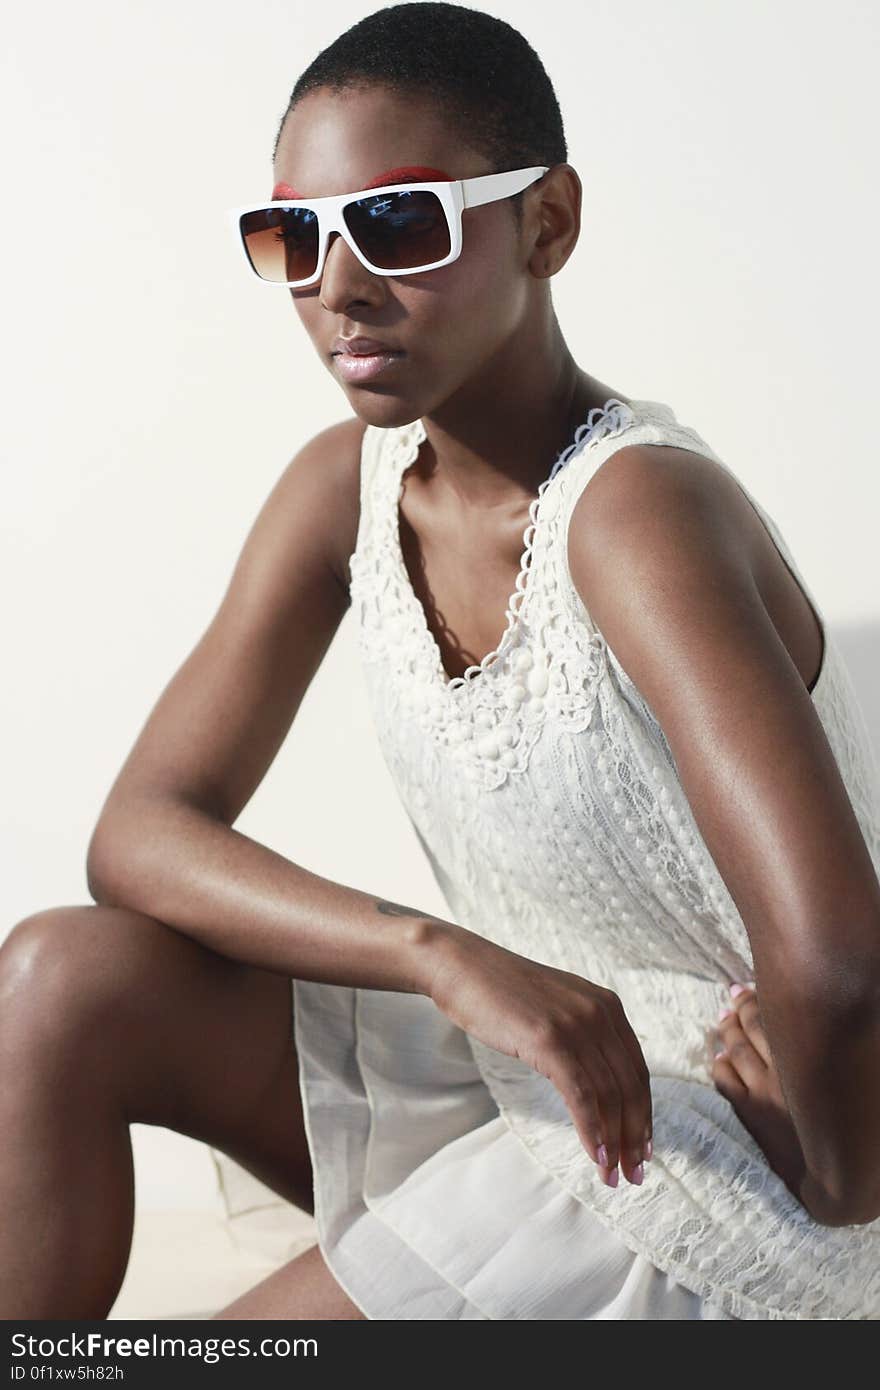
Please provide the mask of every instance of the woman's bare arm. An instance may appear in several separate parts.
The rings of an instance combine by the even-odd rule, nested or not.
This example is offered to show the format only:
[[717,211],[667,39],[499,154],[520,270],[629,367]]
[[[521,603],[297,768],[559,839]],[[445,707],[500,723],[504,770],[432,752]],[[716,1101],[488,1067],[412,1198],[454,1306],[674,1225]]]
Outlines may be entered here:
[[269,497],[249,534],[225,597],[207,631],[159,699],[107,798],[89,848],[88,879],[95,901],[141,910],[224,955],[301,979],[427,995],[455,1024],[491,1047],[522,1060],[550,1079],[567,1103],[586,1150],[613,1186],[618,1160],[628,1180],[638,1182],[652,1121],[649,1078],[638,1041],[614,992],[528,959],[454,923],[316,875],[231,828],[271,763],[349,603],[345,568],[356,539],[361,427],[344,423],[317,437],[296,456]]
[[799,1195],[806,1209],[825,1224],[861,1224],[880,1215],[880,883],[811,696],[765,605],[755,578],[754,553],[731,495],[707,460],[687,450],[633,446],[614,454],[587,485],[572,514],[567,550],[572,578],[586,608],[662,726],[701,834],[743,918],[752,949],[761,1016],[807,1169]]
[[316,875],[231,827],[275,758],[350,601],[344,569],[355,543],[359,511],[359,462],[363,423],[354,419],[326,429],[302,448],[279,479],[252,526],[219,609],[204,634],[159,698],[107,797],[89,846],[86,875],[96,902],[129,907],[155,917],[228,957],[301,978],[428,994],[436,955],[447,938],[471,934],[439,918]]

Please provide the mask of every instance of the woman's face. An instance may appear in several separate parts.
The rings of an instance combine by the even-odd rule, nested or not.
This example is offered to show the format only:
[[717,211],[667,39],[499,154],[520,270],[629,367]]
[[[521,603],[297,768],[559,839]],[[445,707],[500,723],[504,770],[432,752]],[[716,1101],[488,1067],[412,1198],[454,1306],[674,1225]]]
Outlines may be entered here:
[[[368,423],[391,428],[427,415],[461,391],[463,400],[492,382],[493,359],[523,324],[536,294],[545,283],[529,274],[528,217],[518,229],[508,200],[463,210],[461,256],[448,265],[412,276],[379,276],[366,269],[337,232],[331,238],[321,279],[316,285],[290,291],[296,310],[322,362],[338,381],[356,415]],[[445,127],[441,114],[428,101],[404,98],[378,87],[337,93],[325,88],[305,96],[287,116],[276,153],[274,197],[317,197],[358,191],[375,182],[404,182],[400,177],[385,178],[387,172],[415,166],[433,171],[422,179],[461,178],[496,172],[481,155],[462,145]],[[405,354],[372,380],[358,383],[343,380],[331,351],[336,335],[374,337]]]

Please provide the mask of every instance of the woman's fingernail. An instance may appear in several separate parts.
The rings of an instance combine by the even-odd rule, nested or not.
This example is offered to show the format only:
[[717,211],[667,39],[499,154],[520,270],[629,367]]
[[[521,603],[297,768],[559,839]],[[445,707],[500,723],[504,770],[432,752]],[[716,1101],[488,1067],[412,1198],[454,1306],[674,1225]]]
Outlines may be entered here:
[[724,1021],[722,1020],[733,1015],[735,1011],[730,1009],[725,1009],[719,1013],[718,1018],[718,1022]]
[[749,982],[745,984],[735,983],[730,986],[730,993],[734,998],[744,992],[756,990],[754,982]]
[[725,1047],[722,1047],[715,1051],[714,1056],[716,1059],[725,1055],[726,1051]]
[[606,1184],[614,1188],[618,1187],[619,1177],[619,1171],[617,1165],[615,1166],[608,1176]]
[[653,1153],[653,1148],[652,1139],[647,1139],[645,1146],[645,1160],[651,1160]]
[[642,1184],[644,1177],[644,1167],[642,1161],[633,1169],[630,1181],[636,1185]]
[[609,1167],[607,1147],[604,1143],[599,1146],[597,1151],[599,1164],[604,1167]]

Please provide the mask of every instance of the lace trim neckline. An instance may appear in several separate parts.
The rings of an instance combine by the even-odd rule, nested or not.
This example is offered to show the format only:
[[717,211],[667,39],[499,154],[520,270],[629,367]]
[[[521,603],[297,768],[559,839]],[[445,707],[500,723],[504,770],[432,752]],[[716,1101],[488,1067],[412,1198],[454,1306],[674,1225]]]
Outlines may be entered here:
[[522,607],[526,597],[534,544],[545,495],[563,468],[587,448],[600,439],[628,428],[634,421],[636,408],[649,407],[652,402],[632,401],[628,404],[613,397],[590,411],[586,421],[577,427],[572,442],[561,451],[529,507],[529,519],[522,537],[523,550],[514,589],[507,600],[506,625],[496,647],[460,675],[449,677],[444,666],[439,644],[429,626],[424,607],[414,590],[406,565],[400,538],[399,507],[402,496],[404,473],[417,459],[420,446],[427,437],[422,418],[398,429],[396,465],[391,480],[391,502],[388,528],[391,560],[430,666],[432,678],[447,695],[471,685],[474,677],[484,673],[507,653],[517,632]]

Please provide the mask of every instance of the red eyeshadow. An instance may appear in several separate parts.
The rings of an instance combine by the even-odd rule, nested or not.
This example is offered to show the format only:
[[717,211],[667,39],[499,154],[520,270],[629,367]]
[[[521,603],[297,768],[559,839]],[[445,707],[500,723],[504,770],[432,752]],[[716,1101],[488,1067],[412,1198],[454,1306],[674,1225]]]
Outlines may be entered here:
[[[444,171],[422,166],[404,166],[380,173],[363,186],[365,189],[392,184],[415,181],[422,182],[435,182],[452,181],[452,176]],[[306,195],[296,191],[291,185],[282,182],[275,185],[271,201],[282,201],[288,199],[300,199]]]
[[389,184],[402,183],[408,181],[421,181],[425,182],[452,181],[452,177],[444,171],[421,166],[406,166],[386,171],[372,179],[368,184],[363,186],[367,188]]

